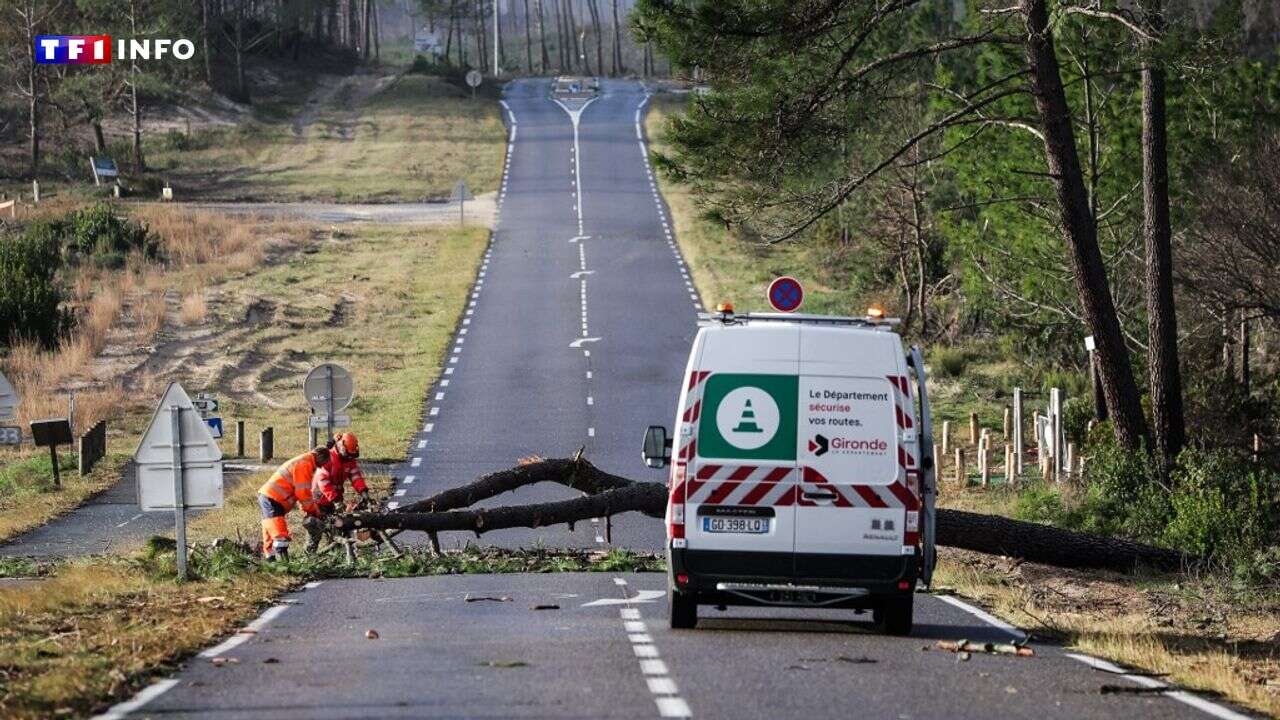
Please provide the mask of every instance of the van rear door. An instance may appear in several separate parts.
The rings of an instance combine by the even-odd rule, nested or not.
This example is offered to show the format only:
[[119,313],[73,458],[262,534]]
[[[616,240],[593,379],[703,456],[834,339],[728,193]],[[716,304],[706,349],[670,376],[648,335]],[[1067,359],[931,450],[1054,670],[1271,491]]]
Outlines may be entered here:
[[[804,327],[801,333],[797,455],[802,480],[796,510],[795,571],[797,581],[832,580],[893,580],[902,574],[905,545],[914,545],[914,534],[908,536],[907,510],[918,510],[917,502],[907,487],[901,435],[914,423],[900,340],[892,333],[824,327]],[[850,556],[868,556],[851,562]]]
[[713,327],[705,330],[700,354],[696,361],[702,372],[698,376],[697,441],[693,464],[687,469],[685,523],[691,570],[698,571],[698,556],[715,563],[715,573],[745,577],[784,579],[791,575],[797,481],[796,450],[797,383],[799,328],[789,324]]

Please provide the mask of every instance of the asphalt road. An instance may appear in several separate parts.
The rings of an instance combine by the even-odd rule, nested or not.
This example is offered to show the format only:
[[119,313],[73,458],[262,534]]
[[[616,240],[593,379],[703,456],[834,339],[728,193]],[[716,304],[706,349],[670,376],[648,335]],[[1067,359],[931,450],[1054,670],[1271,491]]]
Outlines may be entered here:
[[884,718],[1197,718],[1198,712],[1167,697],[1100,693],[1101,686],[1130,684],[1109,673],[1094,670],[1056,650],[1038,646],[1035,658],[976,655],[967,661],[935,647],[937,639],[1006,642],[1008,635],[943,602],[922,603],[914,637],[895,638],[874,634],[865,614],[763,609],[708,610],[699,630],[673,632],[666,625],[662,575],[598,574],[450,576],[379,581],[327,581],[290,597],[252,634],[242,634],[192,660],[136,717],[246,719],[255,718],[622,718],[696,717],[741,720]]
[[[600,574],[441,577],[323,582],[288,599],[240,634],[190,660],[180,673],[153,686],[109,717],[294,718],[761,718],[1177,718],[1202,716],[1187,700],[1161,695],[1100,692],[1103,685],[1136,687],[1150,678],[1129,679],[1094,668],[1054,647],[1037,645],[1035,658],[975,655],[967,660],[933,646],[938,639],[1006,641],[1011,633],[944,598],[917,595],[915,635],[896,639],[871,632],[867,616],[845,611],[703,608],[699,630],[670,631],[665,620],[665,576]],[[637,451],[645,425],[671,422],[697,305],[665,229],[666,212],[650,179],[636,125],[645,95],[636,83],[606,82],[601,96],[583,109],[576,139],[570,112],[547,99],[547,82],[519,81],[507,92],[513,139],[494,238],[440,383],[433,390],[394,502],[406,503],[533,454],[564,455],[584,445],[591,460],[612,471],[660,481],[660,473],[643,470]],[[580,524],[575,533],[560,527],[486,534],[481,542],[507,545],[604,546],[603,527]],[[614,545],[657,550],[664,540],[660,521],[625,516],[614,522]],[[542,501],[570,496],[558,487],[530,488],[494,500],[503,503]]]

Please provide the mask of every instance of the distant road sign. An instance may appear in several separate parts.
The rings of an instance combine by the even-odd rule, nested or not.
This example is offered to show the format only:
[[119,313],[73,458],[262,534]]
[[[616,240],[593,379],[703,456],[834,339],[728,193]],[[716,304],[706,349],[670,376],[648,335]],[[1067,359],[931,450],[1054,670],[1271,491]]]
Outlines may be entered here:
[[202,393],[192,400],[193,407],[205,418],[209,418],[212,414],[218,411],[220,405],[215,398],[207,394]]
[[20,399],[14,387],[2,373],[0,373],[0,421],[9,420],[15,420],[17,416],[17,408],[20,402]]
[[787,275],[776,279],[771,283],[768,289],[768,299],[772,307],[779,312],[793,312],[803,305],[804,291],[798,280]]
[[105,157],[92,157],[91,155],[90,159],[91,170],[94,176],[95,185],[100,185],[103,178],[113,178],[118,177],[118,169],[115,163],[111,158]]
[[0,426],[0,445],[21,445],[22,441],[22,431],[20,427],[12,426]]
[[477,88],[481,85],[483,78],[482,74],[478,71],[473,69],[466,74],[465,79],[467,85],[473,88]]
[[[142,511],[172,510],[184,508],[216,508],[223,506],[223,474],[222,453],[204,420],[200,417],[188,395],[178,383],[171,383],[156,408],[134,456],[137,467],[139,506]],[[180,503],[176,497],[179,478],[182,489]]]
[[474,197],[466,183],[465,180],[459,180],[455,185],[449,198],[450,202],[461,202],[474,200]]

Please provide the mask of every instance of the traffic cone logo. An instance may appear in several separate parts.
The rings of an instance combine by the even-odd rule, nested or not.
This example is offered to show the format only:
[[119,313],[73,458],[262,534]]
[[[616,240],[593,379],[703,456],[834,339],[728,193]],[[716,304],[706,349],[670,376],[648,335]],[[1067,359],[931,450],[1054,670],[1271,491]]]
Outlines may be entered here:
[[732,431],[736,433],[762,433],[764,430],[757,425],[751,401],[748,399],[745,403],[744,408],[737,426]]

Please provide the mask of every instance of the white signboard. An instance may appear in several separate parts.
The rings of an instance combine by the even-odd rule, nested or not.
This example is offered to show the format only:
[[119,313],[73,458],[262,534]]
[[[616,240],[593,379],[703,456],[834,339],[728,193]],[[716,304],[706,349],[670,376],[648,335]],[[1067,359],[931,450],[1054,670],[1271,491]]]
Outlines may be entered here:
[[890,484],[898,479],[895,401],[885,379],[809,376],[801,376],[799,384],[799,409],[797,447],[797,464],[815,470],[833,484]]
[[[309,420],[309,425],[311,428],[322,429],[327,428],[329,424],[329,418],[325,416],[322,415],[318,416],[311,416]],[[335,414],[332,419],[332,427],[350,427],[352,423],[350,415],[340,414]]]
[[15,388],[1,372],[0,375],[0,421],[11,421],[16,419],[17,415],[17,410],[20,400]]
[[[171,383],[157,407],[134,456],[137,467],[139,506],[142,511],[174,510],[176,503],[175,460],[179,460],[183,492],[183,506],[188,509],[214,508],[223,507],[223,472],[222,453],[204,420],[196,410],[190,398],[179,384]],[[175,444],[174,410],[178,415],[176,426],[180,442]]]

